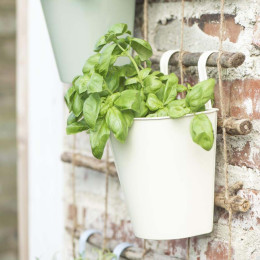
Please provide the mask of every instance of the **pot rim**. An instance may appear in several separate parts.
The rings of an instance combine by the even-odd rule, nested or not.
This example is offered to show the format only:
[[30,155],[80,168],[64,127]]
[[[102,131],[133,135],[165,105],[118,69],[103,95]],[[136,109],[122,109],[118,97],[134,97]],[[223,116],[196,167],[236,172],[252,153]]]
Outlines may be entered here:
[[[219,109],[217,108],[212,108],[210,109],[205,110],[207,111],[198,112],[190,114],[188,114],[180,118],[176,118],[176,119],[180,119],[186,117],[191,117],[195,115],[202,114],[208,114],[213,113],[219,111]],[[160,120],[171,119],[176,120],[168,116],[164,116],[166,117],[150,117],[138,118],[134,118],[134,121],[141,121],[156,120]]]

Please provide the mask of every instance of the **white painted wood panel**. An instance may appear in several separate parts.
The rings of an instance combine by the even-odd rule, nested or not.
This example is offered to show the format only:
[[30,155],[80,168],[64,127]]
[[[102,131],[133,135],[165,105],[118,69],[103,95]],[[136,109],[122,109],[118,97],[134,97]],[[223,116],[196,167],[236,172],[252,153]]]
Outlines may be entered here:
[[28,21],[29,49],[29,71],[28,75],[29,93],[29,103],[28,107],[29,123],[29,226],[29,260],[35,260],[36,256],[41,260],[50,260],[54,256],[56,252],[60,252],[62,248],[63,236],[63,168],[60,158],[62,147],[64,130],[63,125],[63,87],[60,81],[49,39],[40,3],[41,1],[29,0]]

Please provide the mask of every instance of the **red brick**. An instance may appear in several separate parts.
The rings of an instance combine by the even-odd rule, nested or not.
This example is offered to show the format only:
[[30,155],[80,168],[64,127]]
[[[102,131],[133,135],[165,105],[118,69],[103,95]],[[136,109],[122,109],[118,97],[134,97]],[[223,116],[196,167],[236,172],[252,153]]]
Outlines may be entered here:
[[[203,14],[199,19],[195,18],[189,18],[188,22],[189,26],[191,26],[195,23],[197,23],[200,29],[205,33],[211,36],[218,37],[219,37],[220,25],[220,14]],[[244,29],[244,27],[240,25],[235,22],[235,16],[233,15],[225,14],[224,25],[225,30],[224,31],[224,40],[228,39],[232,42],[236,43],[240,34]]]
[[[224,94],[224,102],[226,110],[226,115],[232,117],[239,118],[260,119],[260,79],[248,79],[244,80],[225,81],[223,82]],[[220,107],[219,101],[219,97],[218,84],[215,90],[215,97],[216,107]]]
[[223,260],[228,259],[228,243],[226,242],[217,241],[213,240],[213,241],[208,242],[207,249],[206,253],[205,251],[206,259],[211,260]]
[[167,249],[164,253],[167,255],[174,256],[176,254],[177,250],[178,249],[182,249],[182,256],[180,257],[186,258],[187,246],[187,239],[179,239],[177,240],[173,240],[167,241]]
[[260,147],[255,144],[252,142],[246,142],[246,144],[241,148],[233,148],[231,144],[231,148],[229,152],[229,162],[231,165],[240,166],[245,166],[249,168],[255,169],[259,169],[260,171]]
[[143,241],[135,236],[133,232],[132,224],[130,220],[121,220],[119,225],[115,223],[111,220],[109,221],[108,222],[108,230],[111,230],[111,236],[109,236],[111,239],[119,241],[125,241],[136,244],[137,245],[140,247],[144,246],[143,245]]
[[260,48],[260,16],[259,14],[256,20],[256,23],[254,27],[253,40],[252,42],[255,46]]

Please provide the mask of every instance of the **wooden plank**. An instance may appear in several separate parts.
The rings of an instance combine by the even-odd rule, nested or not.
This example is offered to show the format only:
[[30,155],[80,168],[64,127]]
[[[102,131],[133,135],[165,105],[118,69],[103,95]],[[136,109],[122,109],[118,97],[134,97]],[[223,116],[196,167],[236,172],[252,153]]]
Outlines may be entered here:
[[19,260],[29,260],[28,227],[28,30],[27,26],[28,10],[28,0],[16,0],[17,12],[17,79],[16,86],[17,128],[17,153],[18,157],[17,164],[17,183],[18,205],[18,225],[19,247]]

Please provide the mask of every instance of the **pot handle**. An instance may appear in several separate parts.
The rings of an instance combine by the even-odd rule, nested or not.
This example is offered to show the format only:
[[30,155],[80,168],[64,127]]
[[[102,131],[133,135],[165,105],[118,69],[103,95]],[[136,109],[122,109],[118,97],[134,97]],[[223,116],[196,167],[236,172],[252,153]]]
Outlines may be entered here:
[[177,52],[179,52],[179,49],[175,50],[169,50],[163,53],[160,60],[160,71],[166,75],[168,75],[168,71],[169,61],[172,55],[176,53]]
[[[209,51],[203,52],[199,58],[198,62],[198,66],[199,82],[209,79],[208,78],[207,76],[206,63],[209,57],[212,53],[219,52],[215,50],[212,51]],[[206,109],[211,109],[212,107],[211,100],[209,100],[206,104]]]
[[121,255],[127,248],[132,247],[135,245],[125,242],[119,244],[114,248],[113,253],[115,255],[113,259],[114,260],[120,260],[120,257]]
[[86,230],[80,235],[79,242],[79,254],[81,257],[85,257],[86,243],[87,242],[88,242],[89,237],[93,235],[94,234],[98,234],[102,235],[103,234],[99,231],[94,229],[88,229],[90,230]]

